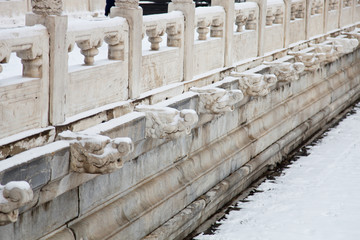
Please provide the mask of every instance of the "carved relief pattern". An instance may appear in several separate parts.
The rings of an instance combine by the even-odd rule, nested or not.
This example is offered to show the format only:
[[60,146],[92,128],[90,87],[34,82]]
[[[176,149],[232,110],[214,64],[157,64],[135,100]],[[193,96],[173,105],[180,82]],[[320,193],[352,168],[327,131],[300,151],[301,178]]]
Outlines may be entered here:
[[62,0],[33,0],[31,1],[32,5],[32,10],[35,14],[44,15],[61,15],[62,11]]
[[89,135],[69,132],[71,131],[67,131],[60,134],[60,138],[66,140],[73,140],[70,144],[71,160],[71,170],[79,173],[102,174],[112,173],[123,166],[123,158],[132,152],[134,148],[133,144],[130,138],[119,138],[111,139],[108,137],[100,135]]
[[317,44],[313,45],[309,45],[313,47],[314,47],[316,53],[321,54],[325,54],[325,62],[332,62],[338,59],[339,55],[342,50],[342,46],[333,44],[329,45],[320,44]]
[[264,62],[264,64],[269,65],[270,65],[270,73],[275,75],[276,76],[278,81],[286,82],[290,82],[296,80],[298,80],[300,76],[299,75],[305,70],[305,66],[304,64],[300,62],[294,63],[285,62],[279,63],[268,62]]
[[263,96],[267,95],[270,91],[271,90],[270,88],[276,84],[277,80],[276,76],[273,74],[264,74],[266,75],[258,74],[251,74],[232,72],[231,75],[235,77],[240,77],[239,81],[239,85],[240,89],[248,95],[251,96]]
[[190,89],[190,90],[199,94],[200,103],[199,104],[199,112],[202,113],[219,114],[230,111],[234,111],[234,105],[242,100],[244,96],[241,90],[227,90],[213,87],[199,88],[194,87]]
[[18,182],[14,181],[8,183],[4,186],[0,185],[0,226],[8,224],[17,221],[18,216],[19,212],[18,209],[24,206],[28,203],[32,201],[33,197],[33,192],[30,186],[27,182],[23,181]]
[[174,139],[185,135],[191,133],[191,127],[198,122],[198,117],[197,113],[193,110],[187,109],[179,111],[173,108],[165,107],[160,107],[140,105],[136,107],[136,110],[140,112],[145,112],[146,116],[146,137],[165,139]]

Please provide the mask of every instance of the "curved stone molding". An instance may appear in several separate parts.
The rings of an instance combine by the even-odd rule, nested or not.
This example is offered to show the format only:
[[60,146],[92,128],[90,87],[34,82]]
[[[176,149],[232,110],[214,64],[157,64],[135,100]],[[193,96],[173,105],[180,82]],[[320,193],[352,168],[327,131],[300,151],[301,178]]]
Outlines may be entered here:
[[45,15],[61,15],[62,11],[62,0],[32,0],[31,2],[32,6],[32,10],[35,14],[47,16]]
[[180,111],[176,109],[167,107],[161,107],[142,105],[136,106],[136,111],[143,112],[146,114],[146,137],[165,139],[174,139],[191,133],[191,127],[198,122],[198,117],[197,113],[193,110],[189,109],[185,109]]
[[275,75],[276,76],[278,81],[285,82],[289,82],[300,79],[299,78],[301,73],[305,70],[305,66],[303,63],[299,62],[294,63],[284,62],[279,63],[271,62],[264,62],[265,65],[269,65],[270,67],[270,73]]
[[326,54],[322,53],[317,53],[313,52],[309,53],[299,52],[290,52],[287,54],[292,55],[294,55],[297,62],[302,62],[305,66],[305,70],[308,71],[315,71],[320,68],[320,64],[324,61],[326,60]]
[[359,45],[359,41],[357,39],[341,38],[329,38],[327,39],[331,41],[336,45],[338,45],[343,46],[339,48],[339,52],[343,54],[346,54],[351,52]]
[[60,138],[64,140],[75,140],[70,143],[71,160],[70,165],[72,171],[81,173],[100,174],[107,174],[115,171],[123,166],[123,158],[133,151],[134,147],[131,138],[119,138],[111,139],[108,137],[100,135],[90,135],[70,132],[69,130],[60,134]]
[[5,186],[0,185],[0,226],[8,224],[17,221],[18,216],[19,212],[18,209],[23,206],[32,201],[33,197],[33,192],[30,186],[27,182],[23,181],[15,181],[7,183]]
[[189,90],[199,94],[200,101],[199,106],[199,113],[220,114],[225,112],[234,111],[234,105],[242,100],[244,96],[241,90],[227,90],[219,88],[214,87],[198,88],[194,87]]
[[273,74],[264,74],[266,75],[258,74],[252,74],[242,73],[232,72],[231,75],[235,77],[240,77],[239,81],[239,85],[240,89],[248,95],[251,96],[263,96],[267,95],[270,91],[270,88],[274,85],[275,85],[277,81],[277,77]]

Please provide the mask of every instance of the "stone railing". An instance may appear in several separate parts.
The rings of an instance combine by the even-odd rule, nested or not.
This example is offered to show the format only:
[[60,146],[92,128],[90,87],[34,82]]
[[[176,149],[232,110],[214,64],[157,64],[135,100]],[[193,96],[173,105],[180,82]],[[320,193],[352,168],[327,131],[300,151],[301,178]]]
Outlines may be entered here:
[[[16,17],[23,15],[28,12],[32,11],[32,0],[6,0],[4,1],[0,1],[0,18],[5,17],[3,18]],[[69,13],[73,13],[77,12],[77,14],[84,12],[104,11],[105,1],[101,0],[76,0],[78,1],[70,0],[63,0],[63,8],[65,12]]]
[[234,34],[234,46],[240,45],[244,47],[240,48],[235,48],[233,52],[233,61],[237,62],[247,58],[256,57],[258,53],[258,45],[259,23],[259,6],[254,2],[248,2],[244,3],[235,3],[235,19],[236,31]]
[[184,17],[182,13],[178,11],[168,13],[164,14],[144,16],[143,21],[143,27],[142,34],[143,38],[142,45],[142,68],[141,77],[143,80],[140,88],[140,92],[144,92],[164,86],[172,83],[181,82],[183,78],[184,46]]
[[[4,67],[0,66],[0,138],[6,137],[13,134],[32,128],[37,128],[46,127],[48,123],[49,79],[49,43],[48,34],[46,28],[42,26],[15,28],[6,30],[0,28],[0,62]],[[9,76],[9,72],[18,72],[19,76]],[[13,64],[17,57],[21,59],[21,63],[17,64]]]
[[299,41],[306,38],[305,32],[306,22],[306,1],[304,0],[297,0],[295,1],[291,1],[291,5],[290,24],[290,28],[289,32],[290,38],[289,40],[291,44],[292,43]]
[[283,48],[285,43],[285,5],[283,0],[268,0],[266,10],[265,31],[264,52],[268,52],[272,51],[276,49]]
[[[354,22],[359,18],[360,4],[351,4],[347,1],[330,1],[325,6],[322,0],[311,1],[311,4],[304,0],[288,1],[275,0],[263,1],[250,1],[243,3],[236,3],[214,0],[211,7],[195,8],[193,1],[175,1],[169,4],[169,13],[143,17],[137,1],[124,1],[118,0],[110,12],[113,19],[72,20],[61,11],[60,0],[57,8],[40,10],[41,4],[35,8],[35,13],[28,14],[26,18],[27,27],[10,30],[1,30],[2,49],[8,49],[7,45],[14,43],[13,52],[26,52],[27,41],[36,45],[36,51],[48,53],[41,57],[18,54],[22,61],[24,77],[18,81],[27,81],[27,76],[39,78],[34,100],[30,101],[22,92],[27,91],[25,85],[10,81],[7,74],[10,65],[21,68],[20,64],[6,63],[7,57],[2,57],[2,67],[0,92],[8,92],[10,88],[19,93],[15,102],[2,102],[1,107],[6,114],[2,114],[0,137],[7,137],[28,130],[58,125],[65,126],[107,110],[122,106],[128,106],[129,99],[139,99],[146,102],[155,103],[181,93],[189,88],[186,83],[196,81],[216,81],[219,77],[218,72],[229,68],[246,59],[262,56],[276,49],[285,48],[290,44],[322,34]],[[113,114],[104,114],[97,121],[101,121],[123,114],[122,110]],[[16,117],[16,121],[10,120],[19,115],[31,116],[30,121],[20,120],[25,118]],[[44,27],[29,27],[40,23],[46,27],[47,33]],[[15,37],[16,33],[27,37],[22,44],[24,37]],[[125,107],[124,112],[131,111],[133,107]],[[14,109],[25,109],[11,115]],[[17,106],[22,101],[32,106],[25,105]],[[335,4],[343,6],[331,10]],[[37,35],[39,31],[43,33],[41,38]],[[6,34],[15,31],[13,35]]]
[[[70,52],[69,56],[74,58],[74,66],[71,61],[64,63],[69,65],[67,81],[66,100],[65,117],[68,118],[82,112],[101,106],[119,101],[123,101],[128,99],[128,44],[128,26],[126,20],[122,18],[115,18],[98,21],[87,21],[83,20],[69,21],[67,33],[67,48]],[[101,51],[107,53],[107,57],[98,61],[94,60],[99,53],[99,47]],[[83,57],[83,66],[80,62],[76,62],[80,56],[79,51]],[[89,87],[87,91],[77,91],[85,86]],[[108,49],[104,48],[106,44]],[[89,74],[92,76],[90,79]]]

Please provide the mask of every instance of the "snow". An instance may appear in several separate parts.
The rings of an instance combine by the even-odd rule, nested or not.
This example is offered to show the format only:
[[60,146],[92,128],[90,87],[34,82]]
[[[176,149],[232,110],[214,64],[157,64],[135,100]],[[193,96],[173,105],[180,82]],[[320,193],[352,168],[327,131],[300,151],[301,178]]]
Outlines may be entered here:
[[194,238],[200,240],[207,240],[211,239],[222,240],[237,240],[242,239],[251,240],[255,239],[278,240],[299,240],[316,239],[337,240],[341,239],[356,240],[360,238],[360,183],[360,172],[360,103],[356,108],[357,113],[348,117],[332,130],[315,146],[309,147],[309,156],[300,158],[286,169],[281,176],[272,181],[268,180],[258,187],[261,192],[248,197],[249,202],[238,202],[239,211],[231,211],[221,223],[215,235],[202,235]]
[[15,188],[21,189],[23,190],[27,190],[31,189],[30,184],[25,181],[14,181],[7,183],[5,186],[6,189],[10,191]]

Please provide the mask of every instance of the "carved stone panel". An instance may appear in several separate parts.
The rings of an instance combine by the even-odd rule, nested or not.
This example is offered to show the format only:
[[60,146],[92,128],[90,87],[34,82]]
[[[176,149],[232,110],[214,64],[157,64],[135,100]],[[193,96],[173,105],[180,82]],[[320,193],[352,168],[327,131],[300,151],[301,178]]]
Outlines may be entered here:
[[276,76],[278,81],[286,82],[290,82],[299,79],[299,74],[303,72],[305,70],[305,66],[303,63],[299,62],[294,63],[284,62],[280,63],[268,62],[264,62],[264,64],[269,65],[270,65],[270,73],[275,75]]
[[134,147],[131,138],[119,138],[111,139],[108,137],[100,135],[90,135],[74,133],[67,131],[60,134],[60,138],[66,140],[73,140],[70,144],[71,161],[70,165],[72,171],[82,173],[101,174],[105,174],[113,172],[122,167],[124,163],[123,158],[133,151]]
[[145,112],[146,116],[146,137],[165,139],[175,139],[185,135],[190,134],[192,126],[198,122],[198,117],[197,113],[193,110],[189,109],[185,109],[180,111],[176,109],[167,107],[159,107],[153,106],[141,105],[136,107],[136,110],[140,112]]
[[49,15],[61,15],[63,2],[62,0],[32,0],[31,2],[32,6],[32,10],[35,14],[44,15],[44,16]]
[[239,102],[243,99],[243,94],[241,90],[227,90],[219,88],[212,87],[198,88],[194,87],[190,89],[190,90],[199,94],[200,101],[199,104],[199,113],[219,114],[230,111],[234,111],[234,105]]
[[18,216],[19,212],[18,209],[23,206],[32,201],[33,197],[33,192],[30,186],[27,182],[23,181],[15,181],[7,183],[5,186],[0,185],[0,226],[8,224],[17,221]]
[[240,77],[239,81],[239,85],[240,89],[248,95],[251,96],[263,96],[267,95],[270,91],[272,86],[276,84],[277,80],[277,77],[273,74],[264,74],[266,75],[258,74],[252,74],[242,73],[232,72],[231,75],[235,77]]

